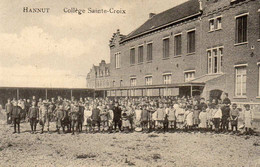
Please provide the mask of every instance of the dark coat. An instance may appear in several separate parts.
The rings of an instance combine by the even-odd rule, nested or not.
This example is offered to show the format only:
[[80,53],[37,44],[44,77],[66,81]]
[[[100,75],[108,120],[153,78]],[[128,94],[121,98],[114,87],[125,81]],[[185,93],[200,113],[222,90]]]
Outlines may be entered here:
[[36,107],[30,107],[29,109],[28,116],[30,119],[33,118],[39,118],[39,109]]
[[17,118],[20,119],[21,115],[21,108],[18,106],[13,106],[10,114],[11,118],[13,119]]
[[97,107],[96,109],[93,109],[92,112],[92,116],[91,117],[93,121],[100,121],[100,111]]
[[121,119],[121,115],[122,111],[120,107],[114,107],[113,109],[114,117],[114,121],[119,121]]

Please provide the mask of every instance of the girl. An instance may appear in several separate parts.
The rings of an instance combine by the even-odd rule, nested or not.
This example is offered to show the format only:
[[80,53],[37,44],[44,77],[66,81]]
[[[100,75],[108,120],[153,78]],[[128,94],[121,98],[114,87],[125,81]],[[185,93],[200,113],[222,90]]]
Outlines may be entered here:
[[148,109],[146,105],[143,105],[143,108],[141,114],[141,125],[143,132],[148,132]]
[[209,104],[207,110],[206,108],[207,118],[207,129],[208,127],[209,131],[212,131],[212,126],[213,125],[212,121],[213,123],[212,118],[212,112],[213,108],[212,110],[214,104]]
[[91,121],[92,111],[89,106],[88,104],[85,105],[84,114],[84,120],[83,124],[86,128],[86,133],[92,132],[91,131]]
[[122,114],[121,119],[122,117],[122,122],[123,132],[128,133],[129,133],[130,122],[129,119],[129,115],[128,111],[127,111],[125,106],[122,106]]
[[176,119],[175,114],[176,110],[174,109],[172,105],[171,106],[168,111],[168,119],[169,125],[171,129],[175,129],[176,127],[175,128],[176,124]]
[[199,125],[199,129],[200,127],[201,132],[206,131],[207,127],[207,114],[205,106],[204,106],[201,108],[202,110],[199,115],[200,124]]
[[250,111],[250,106],[251,105],[247,104],[243,107],[245,107],[245,110],[243,112],[243,119],[245,127],[246,133],[247,134],[252,134],[252,129],[253,117],[253,113],[251,109]]
[[187,130],[191,130],[193,126],[193,114],[192,107],[193,106],[189,105],[188,104],[186,112],[184,114],[185,121],[186,127]]
[[178,107],[176,104],[176,120],[177,126],[179,129],[183,128],[184,119],[184,115],[185,111],[183,107],[185,106],[181,103],[180,103]]

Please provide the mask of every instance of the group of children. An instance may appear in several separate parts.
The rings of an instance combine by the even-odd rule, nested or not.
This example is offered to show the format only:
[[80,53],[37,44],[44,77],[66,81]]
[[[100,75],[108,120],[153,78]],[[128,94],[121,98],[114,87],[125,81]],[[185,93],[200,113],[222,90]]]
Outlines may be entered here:
[[135,131],[150,132],[154,131],[158,133],[179,130],[187,131],[200,130],[201,132],[210,131],[227,133],[231,132],[234,133],[238,132],[238,121],[241,117],[238,116],[242,114],[242,120],[246,133],[252,133],[253,114],[249,104],[245,105],[241,113],[236,104],[232,104],[227,96],[222,100],[212,100],[212,102],[205,102],[204,98],[199,99],[193,98],[149,98],[145,97],[139,98],[119,98],[115,99],[103,98],[81,98],[77,101],[73,96],[71,100],[61,98],[59,95],[56,101],[53,97],[51,101],[33,98],[29,101],[28,108],[25,112],[18,104],[18,101],[9,99],[5,107],[7,113],[8,121],[12,121],[14,128],[14,133],[20,133],[20,120],[27,118],[30,123],[32,133],[36,133],[37,124],[39,123],[41,127],[41,133],[45,132],[43,127],[47,126],[47,131],[49,132],[50,121],[56,122],[56,130],[59,134],[61,128],[64,133],[69,132],[73,133],[78,132],[94,133],[99,132],[105,133],[120,132],[128,133]]

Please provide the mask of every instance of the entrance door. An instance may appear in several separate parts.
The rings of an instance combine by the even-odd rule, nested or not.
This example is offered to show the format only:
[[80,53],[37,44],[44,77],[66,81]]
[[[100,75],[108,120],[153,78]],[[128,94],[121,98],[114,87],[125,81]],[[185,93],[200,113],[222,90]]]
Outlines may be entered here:
[[211,90],[210,93],[210,101],[212,101],[212,99],[217,99],[215,100],[221,99],[221,96],[223,92],[222,90],[214,89],[216,90]]

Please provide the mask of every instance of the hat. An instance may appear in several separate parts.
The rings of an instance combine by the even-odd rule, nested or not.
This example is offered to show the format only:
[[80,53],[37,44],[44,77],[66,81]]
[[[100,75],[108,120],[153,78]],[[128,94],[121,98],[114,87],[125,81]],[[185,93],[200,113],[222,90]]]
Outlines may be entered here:
[[249,104],[245,104],[244,107],[247,108],[247,107],[250,108],[250,105]]

